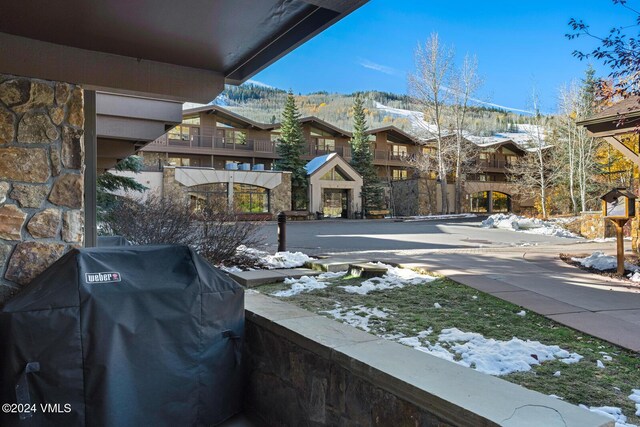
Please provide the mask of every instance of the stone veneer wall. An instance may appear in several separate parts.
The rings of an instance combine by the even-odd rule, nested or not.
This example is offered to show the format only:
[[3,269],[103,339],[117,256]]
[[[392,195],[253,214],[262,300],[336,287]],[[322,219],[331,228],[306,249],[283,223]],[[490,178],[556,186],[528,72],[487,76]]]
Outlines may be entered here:
[[610,220],[605,220],[601,211],[587,211],[581,213],[580,218],[581,223],[580,226],[580,234],[587,239],[591,239],[613,237],[615,236],[615,226],[608,221]]
[[83,91],[79,86],[59,82],[55,82],[4,75],[0,75],[0,306],[22,286],[29,282],[72,247],[82,246],[84,237],[83,185],[84,125]]
[[407,216],[418,215],[420,210],[419,205],[419,178],[412,178],[405,180],[391,181],[391,195],[393,199],[390,204],[396,216]]
[[245,324],[245,362],[248,367],[248,384],[245,389],[245,411],[251,417],[260,421],[260,425],[277,426],[434,426],[444,427],[453,425],[433,414],[373,384],[365,378],[355,375],[347,368],[304,348],[262,327],[249,316]]
[[274,215],[274,219],[279,212],[290,211],[292,207],[291,204],[291,172],[282,172],[282,181],[280,185],[276,187],[271,191],[270,208],[271,211]]

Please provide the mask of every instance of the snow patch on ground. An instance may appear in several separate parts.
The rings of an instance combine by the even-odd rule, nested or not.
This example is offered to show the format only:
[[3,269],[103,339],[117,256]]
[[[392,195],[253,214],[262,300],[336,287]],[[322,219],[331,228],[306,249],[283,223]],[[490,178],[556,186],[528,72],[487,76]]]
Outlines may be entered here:
[[[617,258],[614,256],[605,255],[603,252],[597,251],[587,257],[583,258],[572,257],[571,260],[578,263],[587,268],[592,268],[598,270],[609,270],[617,268]],[[625,269],[635,272],[640,272],[640,267],[625,262]],[[635,274],[631,276],[632,281]],[[640,277],[637,278],[640,282]]]
[[244,271],[240,268],[236,266],[229,266],[219,265],[218,268],[228,273],[236,273]]
[[582,238],[556,224],[561,223],[565,221],[545,221],[538,219],[525,217],[512,214],[495,214],[482,221],[482,228],[497,228],[523,232],[533,234],[570,238]]
[[519,311],[521,312],[516,313],[517,316],[524,317],[526,316],[526,311],[524,310]]
[[464,213],[466,214],[459,214],[437,215],[413,216],[404,218],[404,222],[414,222],[436,220],[458,219],[471,218],[475,218],[478,216],[475,214]]
[[533,365],[538,365],[542,362],[553,360],[579,360],[583,356],[562,349],[558,346],[548,346],[536,341],[525,341],[514,337],[508,341],[483,338],[481,334],[461,331],[457,328],[443,329],[436,342],[432,344],[424,339],[432,333],[431,328],[412,337],[405,337],[395,340],[402,344],[410,346],[417,350],[466,366],[487,374],[499,376],[515,372],[529,371]]
[[383,308],[382,309],[374,308],[370,308],[360,305],[355,306],[345,309],[338,304],[335,309],[321,312],[322,313],[326,313],[330,315],[334,318],[350,325],[368,332],[370,331],[369,322],[372,317],[383,319],[387,318],[389,314],[389,311]]
[[609,406],[595,407],[589,407],[585,405],[581,404],[579,406],[584,409],[594,412],[609,418],[615,421],[615,427],[636,427],[634,424],[626,424],[627,418],[622,412],[621,408]]
[[313,258],[301,252],[276,252],[273,256],[267,252],[241,245],[236,250],[237,255],[246,257],[255,260],[255,263],[267,269],[276,269],[293,268],[302,266],[307,262],[313,260]]
[[640,416],[640,389],[632,389],[632,394],[627,397],[635,403],[636,410],[635,414],[636,416]]
[[278,297],[290,297],[304,292],[308,292],[317,289],[322,289],[327,287],[326,281],[340,277],[346,274],[346,272],[329,272],[323,273],[317,276],[303,276],[299,279],[289,278],[284,279],[284,283],[291,286],[289,289],[275,292],[271,295]]
[[548,346],[537,341],[523,340],[515,337],[508,341],[489,339],[484,338],[481,334],[460,331],[456,328],[442,330],[438,340],[442,342],[456,343],[450,347],[461,358],[457,363],[474,368],[482,372],[494,375],[504,375],[514,372],[530,371],[532,365],[538,365],[542,362],[557,359],[561,360],[570,356],[567,351],[562,349],[558,346]]
[[381,277],[375,277],[362,282],[359,286],[353,285],[342,287],[346,292],[365,295],[373,291],[378,291],[395,288],[401,288],[410,285],[418,285],[430,282],[437,278],[427,275],[418,273],[412,270],[403,268],[395,267],[381,263],[375,263],[374,265],[387,268],[387,273]]

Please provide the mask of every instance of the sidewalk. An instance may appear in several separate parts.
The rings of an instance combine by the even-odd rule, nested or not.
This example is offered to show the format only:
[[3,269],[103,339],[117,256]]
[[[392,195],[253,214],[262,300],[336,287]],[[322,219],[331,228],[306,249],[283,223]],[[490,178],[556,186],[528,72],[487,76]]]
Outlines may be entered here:
[[556,247],[540,248],[514,248],[510,250],[442,251],[420,256],[393,260],[404,266],[414,268],[421,267],[446,276],[458,282],[516,304],[578,330],[640,353],[640,285],[595,275],[565,264],[557,256],[563,249]]

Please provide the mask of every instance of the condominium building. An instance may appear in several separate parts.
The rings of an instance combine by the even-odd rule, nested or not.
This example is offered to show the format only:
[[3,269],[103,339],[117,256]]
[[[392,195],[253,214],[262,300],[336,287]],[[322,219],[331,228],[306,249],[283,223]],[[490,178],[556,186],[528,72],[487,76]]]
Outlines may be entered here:
[[[279,158],[276,147],[280,134],[280,123],[259,123],[215,104],[183,110],[183,122],[141,150],[147,171],[159,171],[166,167],[185,167],[210,168],[215,170],[270,171],[275,169],[275,162]],[[395,214],[426,214],[439,211],[442,203],[438,195],[426,188],[434,185],[437,177],[422,173],[417,173],[410,160],[420,153],[435,149],[431,143],[425,142],[394,126],[388,126],[368,130],[375,169],[385,189],[387,208]],[[513,187],[507,180],[507,169],[510,162],[525,151],[510,140],[497,143],[478,146],[477,167],[465,182],[465,195],[464,210],[479,212],[509,211],[521,207],[521,203],[512,203]],[[352,155],[350,145],[351,133],[321,119],[313,116],[300,119],[306,145],[301,156],[308,161],[334,152],[348,163]],[[321,211],[326,197],[328,205],[331,198],[322,194],[322,201],[313,202]],[[359,195],[351,194],[351,200],[344,205],[355,206]],[[453,186],[449,192],[453,201]],[[353,208],[349,208],[349,216],[353,215]]]

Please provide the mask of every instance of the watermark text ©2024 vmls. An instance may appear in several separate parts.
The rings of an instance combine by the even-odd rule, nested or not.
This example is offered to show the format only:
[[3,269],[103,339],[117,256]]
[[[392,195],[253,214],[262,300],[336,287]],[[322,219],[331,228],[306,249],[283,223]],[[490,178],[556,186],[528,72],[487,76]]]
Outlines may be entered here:
[[16,403],[4,403],[2,406],[2,412],[6,413],[25,414],[34,414],[38,412],[49,413],[70,413],[72,409],[70,403],[46,403],[34,404],[26,403],[22,404]]

